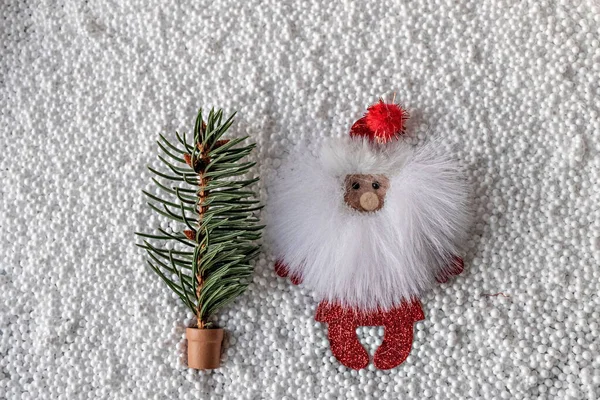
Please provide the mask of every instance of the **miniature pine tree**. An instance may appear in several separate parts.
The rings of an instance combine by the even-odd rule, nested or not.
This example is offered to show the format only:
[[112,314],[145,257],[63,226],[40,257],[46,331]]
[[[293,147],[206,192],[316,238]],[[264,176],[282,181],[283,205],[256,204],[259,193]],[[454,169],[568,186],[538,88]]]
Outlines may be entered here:
[[260,208],[255,193],[247,189],[259,178],[243,178],[256,163],[241,161],[254,149],[255,144],[240,146],[248,136],[231,140],[222,138],[232,124],[235,113],[223,122],[223,110],[211,110],[205,123],[200,110],[196,119],[193,135],[193,143],[189,144],[185,134],[176,136],[179,144],[173,144],[162,135],[157,142],[163,154],[158,156],[166,168],[166,172],[147,167],[157,178],[152,178],[162,194],[158,196],[144,191],[150,200],[148,204],[154,211],[180,224],[181,230],[172,232],[159,227],[157,234],[138,233],[144,242],[137,245],[147,250],[149,266],[196,316],[198,329],[211,328],[210,316],[219,308],[230,302],[244,291],[251,279],[253,268],[251,260],[259,254],[259,246],[254,243],[260,238],[262,228],[256,215]]

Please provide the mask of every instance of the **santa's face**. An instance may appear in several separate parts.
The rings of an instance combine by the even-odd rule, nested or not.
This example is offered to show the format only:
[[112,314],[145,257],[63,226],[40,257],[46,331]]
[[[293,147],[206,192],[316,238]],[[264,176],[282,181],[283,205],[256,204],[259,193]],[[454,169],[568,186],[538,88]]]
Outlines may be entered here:
[[300,153],[283,166],[278,180],[269,190],[269,211],[268,231],[275,246],[276,256],[282,259],[292,275],[301,276],[305,286],[314,291],[319,298],[366,310],[394,307],[403,301],[419,295],[434,283],[436,274],[445,268],[454,255],[459,253],[458,243],[463,237],[468,224],[465,210],[465,191],[454,166],[442,154],[426,148],[418,150],[406,143],[383,147],[355,139],[348,141],[338,141],[324,148],[315,156]]
[[379,210],[384,206],[384,202],[387,190],[389,189],[390,183],[389,179],[385,175],[357,174],[350,174],[345,176],[344,183],[345,190],[344,195],[344,200],[346,204],[356,210],[363,212],[374,212]]

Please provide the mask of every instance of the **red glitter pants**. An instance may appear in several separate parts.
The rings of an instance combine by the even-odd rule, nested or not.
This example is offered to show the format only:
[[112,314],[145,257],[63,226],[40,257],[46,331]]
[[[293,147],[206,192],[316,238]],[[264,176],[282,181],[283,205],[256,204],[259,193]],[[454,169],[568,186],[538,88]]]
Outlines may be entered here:
[[[425,319],[419,300],[415,299],[411,301],[404,301],[399,305],[387,311],[381,310],[366,312],[323,301],[319,305],[316,313],[315,320],[328,324],[328,336],[332,353],[341,363],[350,368],[358,370],[366,367],[369,362],[369,355],[360,343],[356,334],[356,328],[362,326],[383,326],[385,330],[383,342],[376,352],[374,358],[374,365],[380,369],[391,369],[401,364],[408,356],[412,347],[414,322]],[[462,259],[457,257],[454,263],[454,267],[438,279],[441,283],[447,281],[449,276],[459,274],[463,269]],[[275,272],[282,277],[288,277],[289,271],[283,261],[278,260],[275,265]],[[298,284],[302,282],[302,277],[295,275],[290,276],[292,284]]]
[[328,335],[331,351],[338,361],[348,367],[356,370],[364,368],[369,364],[369,355],[360,343],[356,334],[356,328],[360,326],[383,326],[385,330],[383,343],[376,351],[374,358],[374,365],[380,369],[390,369],[396,367],[406,360],[411,350],[413,338],[413,323],[425,318],[419,300],[410,301],[405,301],[398,306],[388,311],[379,310],[368,312],[343,307],[337,304],[332,304],[324,301],[319,304],[314,320],[328,324]]

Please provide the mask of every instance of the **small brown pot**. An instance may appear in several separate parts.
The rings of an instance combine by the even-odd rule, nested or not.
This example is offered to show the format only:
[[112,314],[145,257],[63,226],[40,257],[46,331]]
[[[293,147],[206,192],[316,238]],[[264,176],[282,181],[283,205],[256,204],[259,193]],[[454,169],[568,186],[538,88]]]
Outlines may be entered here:
[[219,368],[221,356],[221,346],[223,339],[223,329],[208,329],[186,328],[186,337],[188,341],[188,367],[196,369],[214,369]]

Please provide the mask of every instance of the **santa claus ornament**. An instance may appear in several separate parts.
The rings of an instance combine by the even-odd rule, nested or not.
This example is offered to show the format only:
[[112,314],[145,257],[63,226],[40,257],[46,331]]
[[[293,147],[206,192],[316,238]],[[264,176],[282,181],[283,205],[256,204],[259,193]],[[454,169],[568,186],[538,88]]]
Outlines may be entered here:
[[424,317],[419,297],[434,284],[462,272],[461,246],[465,240],[468,225],[467,190],[459,169],[439,143],[434,140],[420,146],[411,145],[403,136],[407,112],[397,105],[380,102],[368,108],[367,114],[353,124],[348,137],[328,140],[321,144],[315,156],[300,148],[280,170],[279,177],[269,191],[270,233],[278,260],[275,266],[278,275],[290,277],[294,284],[302,283],[317,294],[319,302],[315,319],[328,325],[328,336],[332,353],[343,365],[359,370],[369,364],[369,356],[358,340],[355,329],[360,326],[384,326],[384,339],[374,356],[374,365],[380,369],[391,369],[402,363],[409,355],[413,339],[413,324]]

